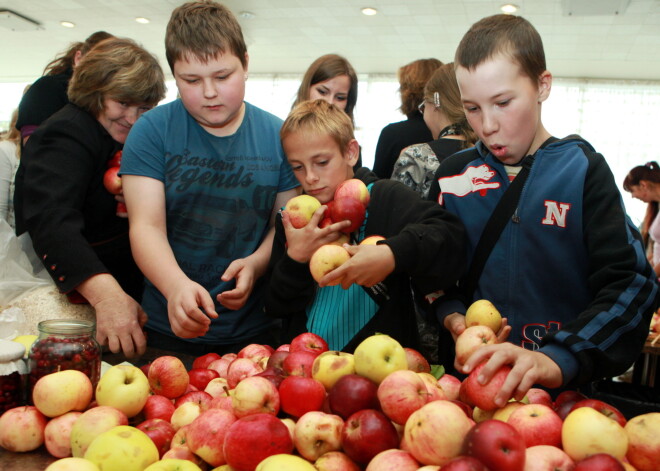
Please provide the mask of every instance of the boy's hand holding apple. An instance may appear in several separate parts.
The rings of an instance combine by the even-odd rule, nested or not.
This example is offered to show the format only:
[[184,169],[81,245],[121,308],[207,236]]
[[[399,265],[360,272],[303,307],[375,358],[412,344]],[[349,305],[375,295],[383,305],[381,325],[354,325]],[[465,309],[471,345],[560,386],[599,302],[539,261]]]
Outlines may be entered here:
[[327,274],[320,280],[319,285],[324,286],[334,284],[333,281],[341,279],[341,284],[344,289],[348,289],[351,284],[356,283],[362,286],[370,287],[384,280],[388,275],[394,271],[395,265],[395,260],[393,252],[387,244],[365,244],[354,246],[346,244],[343,247],[350,253],[351,257],[348,261],[336,269]]
[[316,209],[308,223],[302,227],[298,228],[294,227],[291,221],[291,216],[286,209],[282,214],[282,221],[286,236],[287,244],[287,253],[290,258],[300,263],[308,263],[314,252],[321,246],[335,242],[341,235],[343,229],[350,225],[350,221],[343,221],[331,224],[321,228],[319,225],[328,207],[324,205]]

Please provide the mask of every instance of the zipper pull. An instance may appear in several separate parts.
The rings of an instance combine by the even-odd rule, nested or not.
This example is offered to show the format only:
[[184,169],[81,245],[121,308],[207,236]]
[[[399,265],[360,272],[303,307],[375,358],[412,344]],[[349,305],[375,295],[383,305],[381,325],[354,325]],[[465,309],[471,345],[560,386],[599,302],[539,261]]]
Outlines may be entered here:
[[520,223],[520,218],[518,215],[518,209],[517,207],[512,216],[512,221],[517,224],[518,223]]

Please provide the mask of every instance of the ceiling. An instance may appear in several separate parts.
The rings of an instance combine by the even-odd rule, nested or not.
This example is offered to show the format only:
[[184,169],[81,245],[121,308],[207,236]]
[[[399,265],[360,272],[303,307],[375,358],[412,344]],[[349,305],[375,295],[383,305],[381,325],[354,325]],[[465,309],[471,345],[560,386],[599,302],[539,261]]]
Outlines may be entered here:
[[[398,67],[418,58],[435,57],[446,62],[452,60],[455,47],[469,26],[482,17],[497,13],[505,1],[469,0],[224,0],[225,4],[236,14],[245,11],[255,14],[251,19],[239,18],[247,41],[251,73],[302,73],[316,57],[331,51],[346,56],[359,74],[394,73]],[[549,70],[557,77],[573,77],[660,80],[660,0],[513,0],[520,8],[518,13],[531,21],[543,36]],[[94,31],[105,30],[115,35],[133,38],[159,57],[165,70],[163,40],[165,27],[171,12],[183,0],[0,0],[0,10],[9,9],[40,23],[39,29],[22,20],[17,23],[29,29],[14,31],[8,28],[9,19],[0,16],[0,82],[18,82],[31,81],[40,75],[45,65],[72,42],[82,40]],[[375,7],[380,12],[375,16],[363,16],[359,10],[366,6]],[[60,25],[61,19],[76,23],[76,28],[65,28]],[[135,23],[135,17],[147,17],[152,21],[146,25]]]

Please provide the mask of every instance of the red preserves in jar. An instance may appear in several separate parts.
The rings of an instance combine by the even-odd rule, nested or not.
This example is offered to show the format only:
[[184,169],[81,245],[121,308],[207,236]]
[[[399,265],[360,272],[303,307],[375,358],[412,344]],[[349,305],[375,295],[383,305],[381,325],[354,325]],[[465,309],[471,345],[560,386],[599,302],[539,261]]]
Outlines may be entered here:
[[100,377],[101,359],[101,349],[95,338],[95,322],[86,320],[54,319],[40,322],[38,326],[39,336],[30,349],[28,365],[29,369],[29,391],[31,392],[38,379],[45,375],[58,371],[74,369],[86,373],[95,388]]
[[16,342],[5,340],[0,340],[0,415],[7,410],[24,404],[23,387],[25,376],[27,372],[27,368],[23,358],[25,351],[25,347],[21,344]]

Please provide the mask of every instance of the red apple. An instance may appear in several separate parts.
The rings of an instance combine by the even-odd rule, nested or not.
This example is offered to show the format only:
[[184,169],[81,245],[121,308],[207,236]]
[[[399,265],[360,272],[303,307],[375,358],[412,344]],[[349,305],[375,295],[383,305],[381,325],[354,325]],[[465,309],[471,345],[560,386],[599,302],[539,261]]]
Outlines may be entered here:
[[366,465],[375,456],[382,451],[399,447],[399,438],[397,430],[392,423],[383,413],[373,409],[363,409],[353,414],[346,419],[342,434],[341,444],[344,451],[348,456],[359,464]]
[[358,200],[366,208],[370,201],[370,195],[367,187],[363,181],[353,178],[340,183],[335,190],[333,201],[335,200],[346,197],[352,198]]
[[554,446],[544,445],[538,445],[526,448],[525,471],[573,471],[575,465],[572,459],[560,448]]
[[468,418],[472,419],[473,415],[473,408],[469,405],[466,403],[459,400],[455,400],[449,399],[448,401],[453,403],[460,407],[465,413]]
[[143,412],[145,419],[153,419],[157,418],[165,420],[169,422],[175,409],[174,403],[169,399],[164,396],[155,394],[148,397],[142,412]]
[[295,447],[302,457],[310,461],[315,461],[327,452],[338,451],[341,449],[341,438],[344,421],[339,416],[318,411],[311,411],[302,415],[295,424],[293,431],[293,439]]
[[576,462],[573,471],[625,471],[623,464],[618,459],[611,455],[606,453],[597,453]]
[[526,396],[530,404],[542,404],[554,409],[554,404],[551,396],[549,392],[543,389],[539,388],[530,388],[525,396]]
[[276,388],[279,388],[282,382],[287,376],[285,372],[282,368],[272,366],[268,366],[262,371],[254,376],[263,377],[271,381]]
[[474,325],[466,328],[456,339],[455,347],[456,359],[460,364],[464,364],[475,351],[485,345],[493,344],[497,341],[497,337],[494,331],[489,327],[482,325]]
[[237,358],[247,358],[251,360],[256,363],[260,362],[264,359],[268,359],[273,352],[273,350],[270,346],[259,344],[249,344],[241,349],[237,354]]
[[386,376],[378,387],[377,396],[383,412],[389,418],[394,422],[400,425],[404,425],[411,414],[420,408],[428,402],[430,396],[427,390],[427,386],[420,376],[414,371],[409,369],[395,371]]
[[227,378],[228,369],[229,365],[233,362],[233,359],[223,357],[212,361],[207,367],[208,369],[212,369],[218,372],[220,378]]
[[263,371],[263,368],[258,364],[247,358],[235,358],[229,365],[227,371],[227,378],[230,389],[235,388],[238,383],[245,378],[255,375]]
[[466,378],[466,395],[471,403],[485,411],[496,410],[499,406],[494,401],[496,395],[500,390],[511,370],[511,366],[505,365],[499,368],[487,383],[483,385],[479,383],[477,379],[486,362],[479,364]]
[[343,375],[328,391],[328,402],[331,411],[346,420],[349,416],[360,410],[367,409],[379,409],[380,405],[377,397],[378,385],[370,380],[361,376],[353,374]]
[[269,456],[282,453],[293,453],[293,442],[288,427],[278,418],[270,414],[254,414],[239,419],[230,426],[225,435],[223,450],[227,464],[237,471],[252,471],[263,460]]
[[364,205],[358,200],[351,197],[343,197],[335,200],[330,210],[330,216],[334,222],[340,222],[345,220],[349,220],[351,224],[342,230],[342,232],[351,233],[360,228],[365,217],[366,209]]
[[226,396],[220,396],[214,397],[209,406],[209,409],[214,408],[227,410],[228,411],[234,413],[232,402],[232,397],[228,395]]
[[658,456],[660,456],[660,441],[658,438],[658,430],[660,430],[660,412],[649,412],[649,413],[638,415],[630,419],[624,428],[629,441],[629,445],[625,456],[637,471],[651,471],[657,468],[658,460]]
[[361,471],[360,467],[344,453],[340,451],[331,451],[322,455],[314,462],[314,466],[320,471]]
[[287,375],[294,375],[308,377],[312,378],[312,368],[314,361],[319,354],[308,351],[300,350],[298,351],[291,351],[287,357],[283,360],[283,369]]
[[448,400],[459,400],[459,392],[461,385],[461,381],[457,377],[450,374],[444,373],[437,381],[438,385],[443,389]]
[[189,380],[189,384],[193,385],[198,390],[204,390],[209,382],[213,379],[220,377],[219,373],[213,369],[205,368],[194,368],[188,371]]
[[423,372],[430,373],[431,370],[430,365],[424,356],[418,351],[412,348],[404,347],[406,354],[408,369],[417,372]]
[[117,151],[116,151],[112,158],[110,158],[107,162],[107,168],[118,167],[120,167],[122,156],[122,151],[121,149]]
[[507,423],[514,427],[522,437],[526,447],[530,447],[538,445],[548,445],[557,447],[561,447],[562,439],[561,433],[563,422],[556,412],[549,407],[541,404],[525,404],[514,410],[509,417]]
[[189,383],[189,378],[187,370],[182,361],[178,358],[173,356],[165,355],[156,358],[150,365],[148,374],[149,384],[152,390],[155,394],[159,394],[171,399],[177,398],[185,392]]
[[47,422],[44,431],[44,440],[47,451],[53,456],[59,458],[72,457],[71,442],[70,438],[73,425],[82,414],[82,412],[75,411],[71,411],[57,417],[53,418]]
[[174,405],[176,409],[187,402],[193,402],[199,404],[200,408],[202,412],[208,409],[213,398],[211,395],[203,391],[190,391],[180,396],[175,400]]
[[593,408],[604,415],[614,420],[619,423],[622,427],[625,427],[627,421],[624,415],[615,407],[609,404],[599,400],[595,399],[584,399],[575,403],[571,408],[569,412],[581,407],[589,407]]
[[303,351],[308,351],[318,355],[328,350],[328,343],[320,336],[311,332],[305,332],[298,335],[291,341],[289,350],[290,352]]
[[217,467],[226,463],[223,447],[224,441],[229,428],[237,419],[235,415],[228,411],[219,409],[209,409],[203,413],[190,423],[187,427],[186,435],[188,448],[194,453],[212,466]]
[[265,413],[273,415],[277,415],[280,409],[280,398],[279,393],[275,385],[266,378],[258,376],[252,376],[241,380],[234,390],[232,396],[232,404],[235,414],[238,418],[261,413]]
[[447,396],[442,388],[438,383],[436,378],[432,374],[423,372],[418,372],[420,373],[415,373],[422,379],[425,384],[429,398],[429,402],[437,400],[446,400]]
[[460,456],[451,460],[442,466],[442,471],[489,471],[487,467],[476,458],[469,456]]
[[275,353],[276,352],[280,351],[289,352],[290,348],[290,344],[282,344],[275,349]]
[[288,356],[289,352],[280,350],[281,351],[275,351],[269,358],[266,364],[266,368],[273,367],[278,368],[283,370],[283,365],[284,359]]
[[304,414],[311,411],[320,411],[324,402],[326,394],[325,388],[321,382],[310,377],[294,376],[287,376],[282,382],[279,387],[279,392],[282,410],[293,417],[300,417]]
[[176,432],[171,423],[162,419],[154,418],[156,419],[146,419],[135,427],[147,434],[158,450],[160,459],[170,448],[172,439]]
[[558,394],[554,402],[554,407],[556,411],[559,406],[567,402],[572,402],[573,404],[583,399],[588,399],[585,395],[577,391],[573,390],[565,390]]
[[35,406],[19,406],[5,411],[0,417],[0,447],[12,452],[26,452],[34,450],[38,448],[44,443],[45,437],[45,428],[47,424],[47,419]]
[[523,471],[525,463],[525,445],[523,439],[513,426],[501,421],[491,419],[476,424],[468,433],[465,439],[465,453],[478,459],[491,471]]
[[229,388],[227,379],[218,377],[213,379],[208,383],[204,389],[204,391],[211,395],[214,398],[218,396],[227,396],[229,393]]
[[390,449],[381,452],[374,456],[367,466],[365,471],[416,471],[419,469],[420,465],[409,452],[399,449]]
[[221,355],[215,352],[211,352],[204,355],[195,358],[192,364],[192,369],[199,368],[207,368],[211,362],[221,358]]
[[104,186],[108,192],[114,195],[121,194],[122,190],[122,183],[121,178],[118,174],[119,170],[119,167],[112,167],[108,168],[104,174],[103,182]]
[[[186,446],[176,446],[178,447],[173,447],[164,454],[161,461],[168,460],[184,460],[189,461],[193,463],[200,469],[206,469],[206,463],[200,457],[196,455]],[[183,467],[182,465],[181,469],[189,469],[187,466]]]

